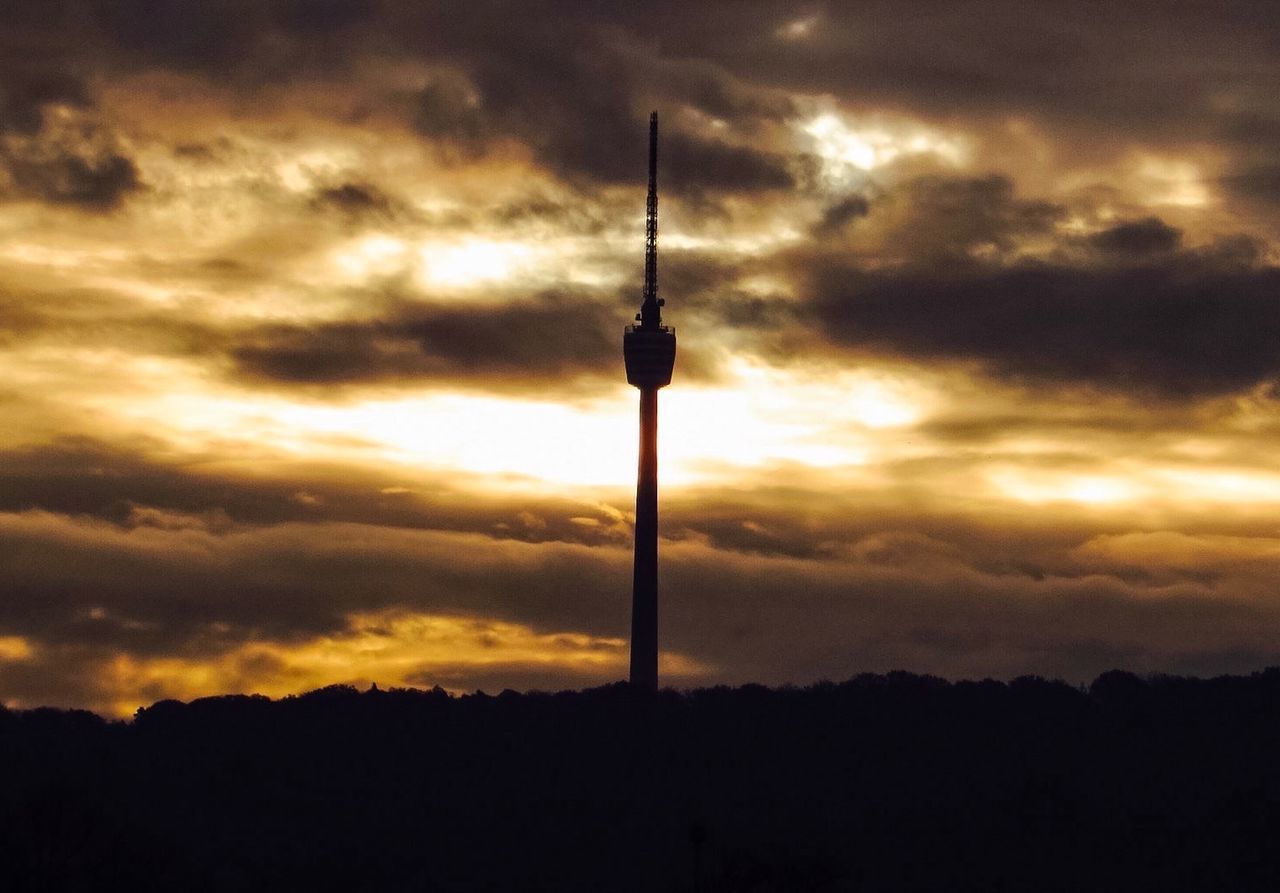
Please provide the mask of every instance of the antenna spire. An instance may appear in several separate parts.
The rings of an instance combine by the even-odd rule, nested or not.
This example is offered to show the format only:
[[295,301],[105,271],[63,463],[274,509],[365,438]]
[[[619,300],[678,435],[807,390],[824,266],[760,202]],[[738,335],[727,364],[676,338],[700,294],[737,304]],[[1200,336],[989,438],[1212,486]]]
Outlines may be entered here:
[[646,245],[643,299],[640,316],[641,328],[648,330],[659,328],[661,324],[661,306],[665,303],[658,298],[657,251],[658,212],[657,207],[657,167],[658,113],[653,111],[650,117],[649,147],[648,190],[646,210]]

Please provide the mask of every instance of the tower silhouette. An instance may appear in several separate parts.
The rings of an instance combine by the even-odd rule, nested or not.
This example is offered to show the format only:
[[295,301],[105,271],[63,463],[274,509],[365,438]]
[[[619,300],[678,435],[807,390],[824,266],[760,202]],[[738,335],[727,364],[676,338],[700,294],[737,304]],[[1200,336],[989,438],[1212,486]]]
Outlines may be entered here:
[[630,666],[630,682],[634,687],[654,692],[658,685],[657,600],[657,438],[658,390],[670,383],[676,352],[675,330],[661,323],[661,309],[665,302],[658,297],[657,268],[657,150],[658,120],[656,110],[650,116],[648,193],[646,211],[646,239],[643,301],[634,325],[628,326],[624,334],[623,344],[628,383],[640,389],[640,431],[636,510]]

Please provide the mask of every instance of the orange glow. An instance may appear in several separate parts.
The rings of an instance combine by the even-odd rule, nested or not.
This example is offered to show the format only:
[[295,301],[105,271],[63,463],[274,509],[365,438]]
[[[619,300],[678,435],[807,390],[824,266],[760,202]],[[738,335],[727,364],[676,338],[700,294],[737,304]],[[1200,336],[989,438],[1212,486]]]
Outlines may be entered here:
[[[538,669],[563,675],[566,685],[597,684],[624,677],[627,658],[626,640],[570,632],[540,633],[520,624],[457,616],[393,613],[352,615],[344,632],[296,644],[249,643],[210,658],[140,658],[119,654],[103,668],[100,684],[109,697],[97,708],[123,718],[160,697],[184,699],[238,692],[280,697],[334,684],[431,687],[435,678],[443,681],[446,689],[457,690],[448,681],[476,670],[523,672]],[[663,654],[663,671],[689,677],[706,672],[706,668],[680,654]]]
[[1034,504],[1065,502],[1087,505],[1106,505],[1130,502],[1140,494],[1133,482],[1123,478],[1095,475],[1057,475],[1050,473],[1035,473],[1011,471],[992,472],[989,478],[993,485],[1004,495],[1018,501]]
[[0,661],[16,662],[26,660],[32,656],[33,650],[29,642],[21,636],[0,636]]
[[[628,486],[635,472],[635,391],[621,386],[609,397],[575,405],[523,398],[447,392],[392,399],[367,399],[346,404],[319,404],[215,391],[180,365],[133,359],[131,373],[157,383],[152,392],[87,396],[95,411],[187,450],[205,450],[211,442],[233,438],[262,450],[331,459],[381,460],[428,468],[454,468],[491,477],[500,488],[506,475],[553,485]],[[893,432],[918,422],[935,400],[924,383],[878,373],[798,373],[742,363],[733,366],[733,380],[721,385],[671,387],[662,393],[663,482],[670,487],[702,482],[730,469],[751,469],[780,461],[822,467],[865,464],[876,450],[892,450]],[[101,358],[118,370],[119,357]]]
[[471,287],[511,279],[527,271],[534,253],[530,246],[519,242],[503,242],[479,239],[471,239],[453,244],[434,244],[419,249],[423,267],[422,280],[428,285],[455,287]]
[[1137,175],[1147,192],[1147,200],[1153,205],[1170,205],[1197,208],[1207,205],[1211,197],[1203,174],[1193,161],[1172,159],[1149,155],[1141,157],[1137,164]]

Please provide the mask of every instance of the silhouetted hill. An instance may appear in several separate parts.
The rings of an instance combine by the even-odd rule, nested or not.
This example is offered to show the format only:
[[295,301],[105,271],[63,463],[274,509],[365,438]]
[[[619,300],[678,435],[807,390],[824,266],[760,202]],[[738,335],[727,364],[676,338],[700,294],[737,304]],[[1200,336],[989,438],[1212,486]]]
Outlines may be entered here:
[[155,704],[127,725],[82,712],[0,710],[0,890],[332,891],[405,890],[702,891],[846,890],[889,891],[1275,890],[1280,880],[1280,669],[1247,677],[1142,679],[1113,671],[1084,690],[1038,679],[954,683],[902,673],[798,689],[720,688],[644,697],[621,685],[577,693],[452,697],[440,691],[326,689],[284,700],[237,696]]

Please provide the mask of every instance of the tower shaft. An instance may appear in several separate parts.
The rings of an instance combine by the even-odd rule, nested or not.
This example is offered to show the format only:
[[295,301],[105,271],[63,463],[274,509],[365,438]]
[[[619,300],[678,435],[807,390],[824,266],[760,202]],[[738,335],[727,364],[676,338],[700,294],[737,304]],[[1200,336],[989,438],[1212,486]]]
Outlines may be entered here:
[[658,543],[657,534],[657,421],[658,387],[647,386],[640,389],[640,432],[637,489],[631,637],[630,684],[642,689],[652,691],[658,688],[657,598]]

